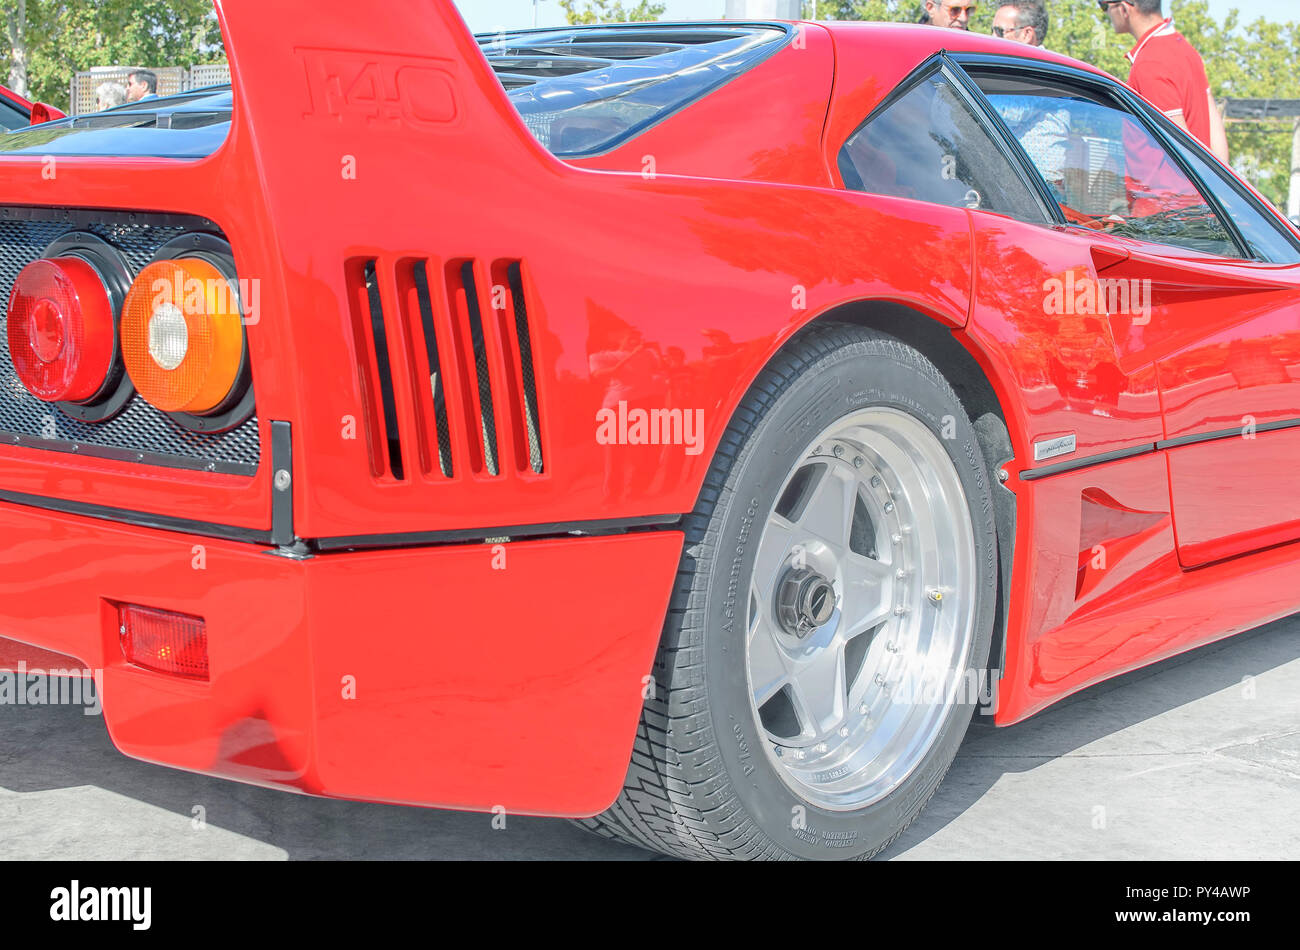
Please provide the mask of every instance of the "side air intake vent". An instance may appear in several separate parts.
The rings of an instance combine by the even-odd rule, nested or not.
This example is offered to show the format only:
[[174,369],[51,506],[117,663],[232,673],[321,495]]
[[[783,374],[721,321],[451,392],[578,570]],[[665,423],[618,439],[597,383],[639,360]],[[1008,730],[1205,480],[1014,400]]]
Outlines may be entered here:
[[468,257],[443,262],[404,257],[398,260],[354,259],[346,264],[352,309],[352,325],[371,473],[376,478],[404,481],[416,473],[434,480],[471,476],[492,478],[544,472],[542,425],[533,348],[533,294],[524,262],[501,259],[490,264]]

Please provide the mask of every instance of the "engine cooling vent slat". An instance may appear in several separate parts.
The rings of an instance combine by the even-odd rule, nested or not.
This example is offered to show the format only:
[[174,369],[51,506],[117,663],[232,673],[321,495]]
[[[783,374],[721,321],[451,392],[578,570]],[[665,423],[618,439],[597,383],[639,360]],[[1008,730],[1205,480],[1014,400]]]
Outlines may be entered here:
[[[434,424],[439,472],[445,477],[451,478],[455,473],[445,382],[445,373],[440,352],[427,261],[412,261],[410,275],[416,293],[419,328],[425,344],[423,355],[429,383],[427,392]],[[426,473],[432,470],[426,466]]]
[[347,267],[352,329],[360,384],[370,467],[373,476],[404,480],[405,475],[386,324],[375,258],[350,261]]
[[420,258],[389,259],[381,257],[348,262],[361,401],[365,417],[372,476],[407,481],[420,476],[434,480],[540,475],[544,473],[544,434],[534,349],[534,322],[539,317],[528,272],[522,260],[455,258],[444,262]]
[[[511,362],[512,377],[521,384],[516,402],[521,408],[523,416],[522,434],[526,436],[526,452],[520,451],[516,455],[522,461],[526,456],[528,466],[534,473],[541,474],[544,470],[536,380],[527,299],[525,288],[522,262],[506,262],[505,275],[513,309],[515,350]],[[503,327],[503,338],[509,337]]]
[[[484,329],[483,313],[484,309],[474,261],[459,261],[448,267],[448,277],[451,284],[451,294],[461,311],[462,322],[468,329],[469,359],[466,363],[473,368],[472,382],[467,371],[465,380],[467,389],[476,387],[477,403],[476,412],[482,436],[483,459],[488,473],[495,476],[500,474],[495,416],[490,368]],[[462,353],[466,349],[462,340]]]

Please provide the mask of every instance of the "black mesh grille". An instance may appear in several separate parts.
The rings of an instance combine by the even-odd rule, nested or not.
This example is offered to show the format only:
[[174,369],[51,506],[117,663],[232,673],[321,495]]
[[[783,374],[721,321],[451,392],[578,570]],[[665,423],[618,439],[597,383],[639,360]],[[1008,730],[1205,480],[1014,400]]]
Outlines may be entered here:
[[[108,422],[92,424],[74,420],[29,393],[17,377],[9,353],[4,309],[0,309],[0,441],[92,456],[129,459],[143,464],[244,474],[255,473],[261,456],[256,417],[232,431],[216,435],[189,432],[136,395],[121,414]],[[0,208],[0,303],[7,304],[16,275],[58,237],[72,231],[89,231],[120,249],[134,273],[145,267],[162,244],[191,230],[216,230],[210,222],[166,216],[96,212],[42,211]]]

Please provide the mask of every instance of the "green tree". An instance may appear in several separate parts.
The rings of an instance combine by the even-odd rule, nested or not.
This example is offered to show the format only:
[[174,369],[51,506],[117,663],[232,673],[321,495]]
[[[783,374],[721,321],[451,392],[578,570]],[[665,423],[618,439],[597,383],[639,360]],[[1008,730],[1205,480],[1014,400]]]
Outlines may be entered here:
[[8,86],[25,95],[66,108],[73,74],[97,66],[191,66],[201,63],[221,62],[225,58],[212,0],[0,0],[6,36]]
[[806,10],[816,6],[815,19],[880,21],[891,22],[916,22],[920,19],[923,8],[923,0],[815,0],[815,3],[811,1],[804,4]]
[[580,10],[578,0],[559,0],[559,4],[564,13],[569,24],[580,25],[615,22],[644,22],[658,20],[666,10],[666,4],[640,0],[635,5],[626,8],[620,0],[582,0]]
[[30,93],[28,65],[32,58],[33,51],[46,43],[55,9],[54,5],[40,0],[0,0],[0,13],[3,17],[5,36],[5,52],[7,56],[7,86],[24,97]]

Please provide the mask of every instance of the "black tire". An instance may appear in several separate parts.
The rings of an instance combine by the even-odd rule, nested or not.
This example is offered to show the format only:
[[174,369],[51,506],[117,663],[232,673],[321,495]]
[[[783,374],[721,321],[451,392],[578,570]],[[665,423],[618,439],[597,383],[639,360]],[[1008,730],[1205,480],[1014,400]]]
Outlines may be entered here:
[[687,540],[653,674],[657,693],[645,704],[623,792],[607,812],[581,823],[588,829],[676,857],[694,859],[866,859],[883,850],[917,817],[953,762],[976,703],[953,704],[927,754],[894,791],[875,803],[850,811],[828,811],[798,796],[782,779],[759,744],[767,741],[752,712],[741,636],[724,621],[730,577],[734,610],[735,570],[748,579],[758,541],[747,543],[754,510],[771,511],[784,478],[811,438],[851,411],[884,406],[911,414],[939,437],[947,423],[950,437],[942,441],[965,489],[975,544],[977,591],[966,668],[982,672],[987,666],[994,616],[997,575],[997,549],[990,478],[974,429],[949,383],[921,353],[893,339],[861,328],[831,324],[810,329],[787,346],[746,395],[724,437],[694,512],[685,521]]

